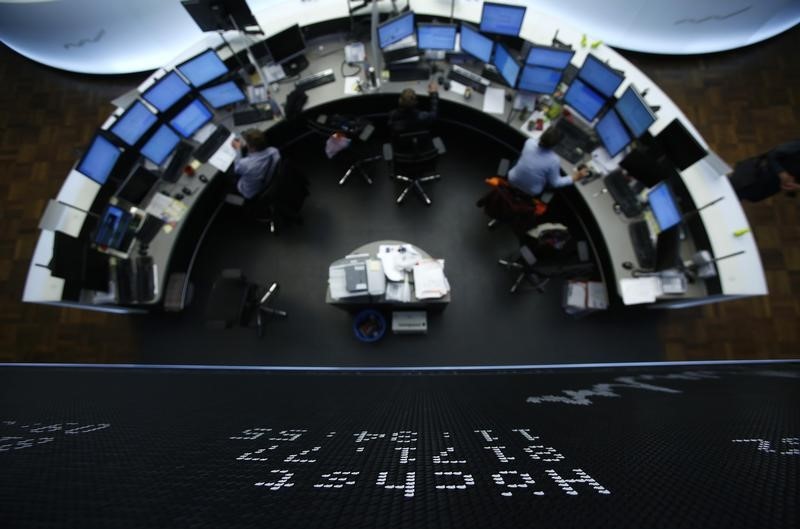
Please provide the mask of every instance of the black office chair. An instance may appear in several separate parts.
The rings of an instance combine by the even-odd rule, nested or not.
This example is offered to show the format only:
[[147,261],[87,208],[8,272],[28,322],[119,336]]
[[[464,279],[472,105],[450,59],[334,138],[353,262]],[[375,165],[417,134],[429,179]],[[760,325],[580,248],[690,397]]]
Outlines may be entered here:
[[396,200],[396,204],[401,204],[412,189],[416,191],[419,197],[428,205],[432,203],[421,184],[425,182],[441,179],[441,175],[436,172],[436,160],[447,151],[440,137],[431,137],[430,133],[426,131],[395,134],[390,143],[383,144],[383,157],[389,164],[394,179],[407,184]]
[[364,167],[379,160],[383,157],[375,154],[369,150],[369,141],[372,137],[375,130],[374,125],[363,117],[353,117],[337,115],[331,116],[321,114],[313,120],[308,121],[309,128],[327,140],[334,133],[341,133],[351,140],[351,144],[345,149],[336,154],[334,158],[342,162],[347,168],[344,174],[338,183],[344,185],[353,173],[359,173],[367,184],[373,184],[372,178]]
[[206,316],[206,326],[213,329],[223,329],[237,326],[250,327],[255,316],[259,337],[263,336],[265,322],[268,317],[275,316],[283,318],[288,316],[287,312],[268,306],[279,290],[279,283],[273,282],[264,288],[247,281],[240,269],[224,269],[215,281],[209,298]]
[[518,272],[516,279],[510,289],[511,294],[516,292],[524,280],[540,293],[544,293],[544,286],[549,282],[549,278],[543,276],[538,269],[536,265],[538,261],[532,250],[526,244],[519,247],[519,254],[514,260],[504,259],[499,259],[498,264],[508,269]]

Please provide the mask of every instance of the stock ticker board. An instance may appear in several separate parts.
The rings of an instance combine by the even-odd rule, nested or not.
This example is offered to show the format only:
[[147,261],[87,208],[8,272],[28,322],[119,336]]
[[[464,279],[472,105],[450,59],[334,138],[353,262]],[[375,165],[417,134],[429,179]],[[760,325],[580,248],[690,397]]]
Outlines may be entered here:
[[800,364],[535,370],[510,372],[362,373],[309,373],[226,370],[0,367],[0,518],[2,527],[310,527],[562,528],[797,527],[800,444]]

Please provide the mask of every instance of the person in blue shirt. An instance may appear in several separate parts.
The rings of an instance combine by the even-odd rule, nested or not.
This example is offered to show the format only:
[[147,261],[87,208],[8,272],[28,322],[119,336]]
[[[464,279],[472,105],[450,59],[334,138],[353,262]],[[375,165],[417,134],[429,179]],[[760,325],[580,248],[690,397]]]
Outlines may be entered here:
[[246,199],[251,199],[265,189],[271,180],[278,166],[281,156],[277,148],[269,146],[264,133],[256,129],[249,129],[242,133],[243,145],[240,139],[234,139],[232,145],[238,151],[234,163],[234,171],[237,177],[236,186],[239,193]]
[[525,142],[521,155],[516,164],[509,170],[508,179],[510,184],[521,191],[532,196],[539,196],[547,186],[557,188],[570,185],[588,175],[588,170],[582,167],[578,168],[573,175],[560,175],[560,157],[552,150],[559,142],[564,135],[554,127],[550,127],[542,135],[538,141],[532,138]]

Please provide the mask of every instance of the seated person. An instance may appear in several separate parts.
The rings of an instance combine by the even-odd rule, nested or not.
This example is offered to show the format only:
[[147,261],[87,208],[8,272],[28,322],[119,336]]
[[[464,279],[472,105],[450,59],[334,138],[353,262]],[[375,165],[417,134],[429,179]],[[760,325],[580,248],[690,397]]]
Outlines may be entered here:
[[560,168],[560,157],[552,150],[564,136],[556,128],[551,126],[543,133],[538,141],[532,138],[525,142],[521,155],[516,164],[509,170],[508,179],[510,184],[521,191],[532,196],[539,196],[547,186],[555,188],[570,185],[588,175],[588,170],[580,166],[572,176],[562,176]]
[[768,198],[782,190],[790,194],[800,190],[800,140],[796,140],[778,146],[769,151],[764,155],[744,160],[736,164],[733,172],[730,176],[731,183],[740,200],[755,202]]
[[266,188],[273,176],[281,158],[280,153],[276,148],[268,145],[266,137],[262,131],[255,129],[248,129],[242,135],[245,145],[237,138],[232,141],[232,146],[238,151],[233,165],[236,178],[236,189],[246,199],[253,198]]
[[391,129],[394,134],[399,134],[413,132],[425,131],[429,129],[438,112],[438,84],[433,80],[428,87],[430,98],[430,111],[419,110],[417,103],[417,96],[413,89],[407,88],[402,91],[399,99],[398,108],[390,113],[388,122]]

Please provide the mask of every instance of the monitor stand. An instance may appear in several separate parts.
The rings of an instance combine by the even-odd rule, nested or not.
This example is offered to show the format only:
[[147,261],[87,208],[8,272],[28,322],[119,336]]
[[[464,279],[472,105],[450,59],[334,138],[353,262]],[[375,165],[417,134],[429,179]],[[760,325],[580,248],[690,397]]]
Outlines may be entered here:
[[309,62],[305,56],[306,55],[299,55],[287,61],[282,63],[281,65],[283,69],[286,76],[289,77],[295,76],[304,70],[309,67]]

